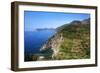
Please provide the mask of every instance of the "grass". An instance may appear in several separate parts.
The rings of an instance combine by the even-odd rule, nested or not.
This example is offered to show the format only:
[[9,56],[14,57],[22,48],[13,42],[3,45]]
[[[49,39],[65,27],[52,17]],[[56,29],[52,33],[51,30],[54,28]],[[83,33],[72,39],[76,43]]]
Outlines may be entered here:
[[60,48],[58,55],[54,58],[56,59],[60,59],[58,60],[67,59],[85,59],[90,58],[90,30],[89,25],[71,25],[67,26],[67,27],[62,29],[59,33],[62,33],[63,35],[63,37],[64,39],[59,48]]
[[[50,49],[45,50],[40,53],[46,54],[45,55],[44,61],[45,60],[63,60],[78,59],[89,59],[90,57],[90,25],[88,24],[82,24],[84,25],[80,24],[76,25],[71,24],[66,26],[65,25],[61,27],[58,28],[61,28],[56,30],[59,30],[57,34],[59,35],[62,34],[63,40],[60,44],[60,46],[56,46],[55,48],[59,49],[59,51],[56,56],[52,57],[53,51]],[[26,57],[28,60],[32,60],[34,58],[30,57],[32,58],[26,56]],[[57,36],[54,36],[47,41],[50,42],[52,44],[50,41],[51,41],[51,39],[56,37],[57,39]],[[36,55],[34,60],[38,59],[37,58]],[[60,41],[54,40],[55,41],[59,42]],[[53,44],[56,45],[57,45],[57,43]],[[50,46],[52,46],[51,44]]]

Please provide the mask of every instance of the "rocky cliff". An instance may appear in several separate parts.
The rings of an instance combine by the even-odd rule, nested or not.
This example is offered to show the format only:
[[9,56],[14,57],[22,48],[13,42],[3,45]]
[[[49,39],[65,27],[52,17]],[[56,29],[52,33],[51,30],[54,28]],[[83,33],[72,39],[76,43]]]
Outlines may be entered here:
[[40,51],[42,54],[46,54],[44,55],[39,56],[38,60],[48,60],[48,59],[52,60],[56,60],[69,59],[83,59],[90,58],[90,19],[86,19],[82,21],[74,21],[68,24],[65,24],[57,28],[57,33],[53,36],[41,47]]

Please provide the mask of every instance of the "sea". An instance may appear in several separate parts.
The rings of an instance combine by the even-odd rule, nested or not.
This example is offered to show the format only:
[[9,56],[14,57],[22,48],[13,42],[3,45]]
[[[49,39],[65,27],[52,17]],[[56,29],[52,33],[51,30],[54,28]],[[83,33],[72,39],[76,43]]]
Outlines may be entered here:
[[49,38],[53,36],[56,32],[55,30],[38,30],[34,31],[24,31],[24,54],[25,58],[24,56],[25,59],[23,60],[28,61],[28,58],[26,57],[30,57],[34,54],[39,53],[41,47],[47,42]]

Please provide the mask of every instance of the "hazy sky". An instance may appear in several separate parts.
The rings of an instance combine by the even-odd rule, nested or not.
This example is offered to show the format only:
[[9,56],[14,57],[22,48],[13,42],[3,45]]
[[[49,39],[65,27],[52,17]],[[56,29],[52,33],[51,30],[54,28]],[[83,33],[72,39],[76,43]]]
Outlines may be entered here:
[[56,28],[64,24],[69,23],[74,20],[81,20],[85,19],[90,18],[90,14],[84,14],[80,13],[82,14],[76,13],[69,13],[55,12],[44,12],[30,11],[24,11],[24,23],[25,27],[24,25],[25,31],[31,31],[38,28]]

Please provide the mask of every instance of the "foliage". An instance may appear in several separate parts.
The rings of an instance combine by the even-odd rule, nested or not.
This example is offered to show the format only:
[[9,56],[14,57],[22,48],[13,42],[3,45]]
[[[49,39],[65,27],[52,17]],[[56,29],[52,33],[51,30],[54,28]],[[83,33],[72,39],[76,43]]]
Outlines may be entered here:
[[60,48],[59,46],[60,49],[58,55],[54,58],[56,59],[60,59],[58,60],[63,59],[83,59],[90,58],[90,29],[89,24],[84,25],[86,24],[79,24],[75,25],[72,24],[68,25],[67,26],[62,28],[59,32],[60,33],[64,35],[62,35],[64,39],[63,42],[62,41]]

